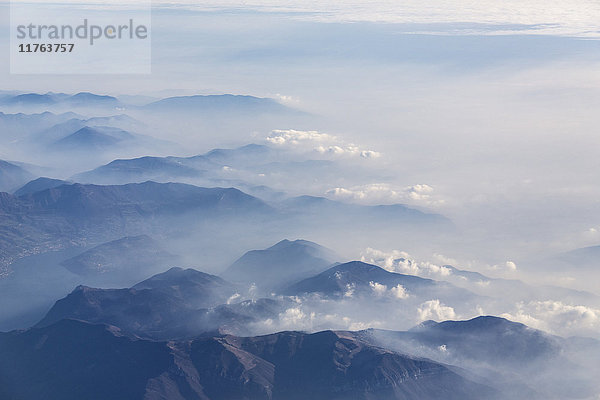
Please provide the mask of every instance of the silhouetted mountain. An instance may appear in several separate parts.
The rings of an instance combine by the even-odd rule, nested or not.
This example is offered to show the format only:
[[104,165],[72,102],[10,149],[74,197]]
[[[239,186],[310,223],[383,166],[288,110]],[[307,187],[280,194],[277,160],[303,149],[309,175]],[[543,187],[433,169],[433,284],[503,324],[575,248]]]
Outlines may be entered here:
[[9,192],[14,190],[33,178],[33,175],[21,167],[9,162],[4,161],[0,159],[0,192]]
[[438,283],[432,280],[409,275],[398,274],[389,272],[377,266],[368,264],[358,261],[354,261],[334,266],[326,271],[315,276],[301,281],[290,286],[284,291],[286,294],[295,295],[305,293],[320,293],[331,296],[336,296],[343,295],[348,289],[348,287],[352,287],[357,291],[371,291],[371,283],[379,283],[391,288],[400,284],[410,292],[417,292],[426,289],[432,289],[438,287]]
[[124,331],[143,337],[158,339],[170,339],[194,336],[206,331],[217,329],[220,325],[206,325],[206,309],[223,303],[235,293],[236,288],[220,278],[191,269],[173,268],[166,272],[155,276],[128,289],[98,289],[80,286],[65,298],[58,301],[36,326],[48,326],[62,319],[78,319],[93,323],[102,323],[116,326]]
[[[80,286],[67,296],[56,302],[47,314],[36,326],[45,326],[50,325],[62,319],[76,319],[93,323],[102,323],[116,326],[124,332],[141,337],[159,340],[187,338],[218,331],[236,334],[252,334],[251,324],[270,319],[274,319],[293,303],[289,300],[258,299],[241,301],[241,296],[237,293],[238,287],[215,276],[190,269],[173,268],[166,272],[159,274],[128,289],[100,289]],[[239,302],[227,305],[230,299]]]
[[95,150],[105,150],[115,146],[124,142],[133,142],[136,138],[134,135],[121,129],[109,127],[89,127],[85,126],[74,133],[59,140],[53,143],[52,147],[55,151],[59,149],[64,150],[88,151]]
[[[314,294],[332,299],[341,299],[352,300],[361,305],[362,309],[370,308],[369,313],[374,317],[385,318],[385,309],[380,306],[385,303],[396,304],[400,301],[407,307],[411,306],[418,307],[423,303],[435,299],[458,310],[467,310],[489,300],[482,296],[477,295],[466,289],[455,286],[447,282],[431,280],[415,276],[389,272],[377,266],[357,261],[337,265],[315,276],[300,281],[288,287],[281,292],[286,295],[306,297]],[[351,307],[346,313],[354,312]],[[404,312],[408,309],[403,307]]]
[[122,105],[116,98],[111,96],[91,94],[93,93],[83,92],[72,95],[61,93],[52,93],[50,92],[45,94],[29,93],[3,97],[0,101],[1,106],[16,108],[33,108],[37,109],[41,107],[54,108],[61,107],[68,108],[108,108],[113,109]]
[[128,130],[135,131],[139,129],[143,129],[144,125],[138,121],[124,114],[103,117],[94,117],[86,119],[80,116],[73,117],[65,119],[66,116],[59,119],[57,115],[53,120],[58,120],[53,124],[51,124],[43,129],[34,129],[22,135],[22,139],[27,141],[31,145],[45,148],[45,146],[52,144],[71,135],[84,128],[95,128],[101,131],[105,127],[111,127],[114,129]]
[[270,114],[291,113],[295,111],[290,109],[270,98],[261,98],[250,96],[225,94],[223,95],[203,95],[172,97],[160,100],[146,105],[141,109],[154,112],[161,112],[180,113],[193,112],[194,114],[211,113],[262,114]]
[[140,218],[152,214],[169,213],[178,214],[195,209],[214,212],[241,209],[269,209],[264,203],[236,189],[212,188],[202,188],[190,185],[174,183],[161,184],[153,182],[111,186],[85,185],[79,184],[65,185],[12,199],[15,207],[23,209],[27,208],[30,213],[41,212],[47,213],[52,212],[72,218],[83,218],[81,221],[129,212]]
[[3,134],[3,139],[7,141],[22,141],[36,135],[40,132],[79,116],[73,113],[55,114],[47,112],[36,114],[25,114],[21,113],[15,114],[7,114],[0,112],[0,130]]
[[265,158],[272,154],[273,150],[269,146],[254,144],[249,144],[244,146],[232,149],[213,149],[203,156],[212,161],[221,165],[226,165],[235,166],[244,165],[250,162],[264,161]]
[[71,184],[70,182],[51,178],[42,177],[36,179],[29,182],[13,193],[17,197],[34,193],[49,189],[55,188],[59,186],[64,185]]
[[217,304],[224,303],[233,293],[234,286],[230,283],[216,276],[204,273],[193,269],[172,268],[167,271],[156,275],[133,286],[133,289],[139,290],[150,289],[154,291],[166,294],[183,302],[188,306],[197,308],[210,307]]
[[[255,372],[264,371],[260,378],[272,383],[272,392],[263,394],[260,398],[284,399],[288,400],[313,399],[430,399],[445,398],[449,399],[490,398],[496,393],[488,387],[470,382],[443,366],[429,361],[416,359],[371,346],[355,338],[352,334],[326,331],[313,334],[285,332],[265,336],[245,338],[231,337],[200,339],[192,343],[191,359],[200,371],[206,371],[210,379],[231,390],[226,398],[239,398],[245,394],[239,391],[238,373],[244,371],[243,366],[256,365]],[[214,369],[214,364],[219,360],[227,360],[231,362],[226,370]],[[229,375],[224,371],[240,371],[233,376]],[[244,379],[252,381],[252,375]],[[272,367],[273,378],[269,378]]]
[[209,171],[220,171],[226,166],[241,166],[254,161],[263,160],[272,151],[266,146],[250,144],[236,149],[215,149],[203,155],[188,157],[146,157],[115,160],[108,164],[87,172],[81,173],[74,176],[75,181],[94,183],[113,184],[131,183],[148,180],[171,181],[184,178],[199,177],[204,175]]
[[255,283],[261,290],[275,290],[299,280],[321,272],[335,262],[338,258],[332,251],[312,242],[301,240],[290,241],[284,240],[267,249],[263,250],[253,250],[248,252],[235,262],[223,273],[223,277],[234,282]]
[[[81,182],[107,184],[119,184],[152,180],[164,182],[177,181],[192,183],[200,180],[221,186],[252,187],[243,177],[260,175],[258,166],[263,165],[266,160],[284,156],[268,146],[251,144],[233,149],[215,149],[205,154],[192,157],[145,157],[115,161],[90,171],[74,175],[73,180]],[[334,229],[345,229],[350,222],[369,228],[381,229],[383,225],[387,227],[391,225],[397,228],[402,226],[417,225],[421,228],[434,228],[439,231],[452,228],[452,223],[443,216],[422,211],[400,204],[391,205],[369,206],[345,203],[312,196],[303,196],[283,200],[280,196],[271,198],[273,206],[289,217],[295,217],[299,219],[298,223],[312,225],[326,225]],[[298,162],[288,160],[277,164],[288,165],[291,179],[295,176],[293,171],[304,171],[312,161]],[[275,169],[280,173],[285,169],[279,167]]]
[[26,400],[44,398],[77,399],[187,399],[220,400],[244,399],[253,400],[303,400],[308,398],[318,400],[362,400],[373,399],[390,400],[469,399],[493,398],[497,393],[489,387],[469,381],[441,364],[396,353],[369,345],[350,334],[327,331],[314,334],[287,332],[258,337],[217,336],[177,342],[161,342],[141,340],[122,336],[116,328],[70,320],[64,320],[50,326],[0,335],[0,350],[4,356],[0,359],[0,397]]
[[87,92],[81,92],[74,95],[65,98],[62,101],[70,106],[75,107],[106,107],[115,108],[121,105],[118,99],[114,97],[105,95],[99,95]]
[[158,242],[146,235],[126,237],[97,246],[63,262],[62,265],[72,272],[84,276],[95,276],[110,275],[113,279],[113,283],[122,279],[139,281],[141,278],[178,263],[179,258],[165,251]]
[[308,196],[304,195],[283,201],[277,206],[286,211],[292,213],[302,213],[308,217],[312,216],[319,218],[324,219],[330,223],[341,223],[351,220],[366,226],[373,225],[381,228],[381,223],[391,223],[416,224],[420,225],[429,224],[437,225],[439,229],[445,229],[453,227],[451,221],[441,215],[424,212],[407,206],[402,204],[367,206],[347,203],[331,200],[322,197]]
[[176,157],[153,157],[148,156],[140,158],[123,160],[115,160],[106,165],[97,168],[91,171],[76,175],[72,178],[80,182],[91,183],[130,183],[150,180],[159,181],[172,181],[173,179],[195,177],[202,175],[204,171],[195,167],[202,167],[199,157],[182,158]]
[[13,96],[9,96],[4,98],[0,101],[0,104],[6,106],[18,106],[41,105],[51,105],[55,104],[59,99],[57,95],[52,93],[44,94],[29,93],[27,94],[21,94]]

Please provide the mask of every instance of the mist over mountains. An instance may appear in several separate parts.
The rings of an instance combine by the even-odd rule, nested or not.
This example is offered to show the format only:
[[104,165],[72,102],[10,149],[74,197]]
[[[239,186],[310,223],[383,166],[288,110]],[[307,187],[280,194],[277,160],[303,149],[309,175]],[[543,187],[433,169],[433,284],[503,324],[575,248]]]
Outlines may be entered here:
[[[594,398],[600,389],[594,378],[600,364],[600,300],[597,291],[531,279],[509,255],[493,264],[452,260],[438,252],[468,254],[471,245],[463,221],[454,219],[431,185],[414,182],[394,187],[391,176],[402,175],[377,150],[344,140],[340,135],[309,130],[320,118],[268,98],[232,95],[179,96],[128,103],[128,97],[87,94],[3,94],[0,98],[0,125],[7,140],[0,146],[4,159],[0,164],[0,278],[0,354],[0,397],[26,399],[48,398],[207,399],[569,399]],[[565,264],[594,271],[594,246],[556,255],[547,270],[558,275]],[[189,144],[179,138],[205,134],[223,128],[222,144]],[[242,130],[244,138],[232,140],[232,132]]]
[[[466,321],[424,322],[406,331],[374,330],[350,331],[323,331],[312,334],[290,331],[254,337],[239,337],[231,333],[250,328],[258,321],[287,317],[298,302],[294,297],[245,300],[239,293],[242,288],[214,276],[190,269],[173,268],[126,289],[95,289],[81,286],[56,304],[33,329],[0,334],[0,346],[6,356],[1,367],[2,377],[13,377],[3,389],[9,396],[17,393],[26,398],[35,398],[50,377],[39,373],[44,366],[52,365],[53,376],[66,376],[53,390],[69,398],[71,394],[97,396],[141,396],[148,398],[216,399],[243,396],[254,399],[304,398],[306,392],[299,389],[309,379],[311,396],[318,398],[428,398],[513,398],[517,395],[538,398],[578,398],[596,390],[598,384],[581,380],[583,367],[577,363],[577,352],[583,349],[579,339],[563,339],[498,317],[482,316]],[[118,372],[122,380],[116,387],[100,388],[97,378],[108,379]],[[74,368],[80,368],[95,359],[93,370],[75,373]],[[53,360],[57,351],[72,362]],[[569,365],[569,374],[557,368],[556,364]],[[118,358],[106,357],[114,352],[127,359],[125,363]],[[562,382],[554,389],[552,382],[558,375]],[[302,240],[303,245],[313,250],[315,244]],[[274,247],[296,243],[285,241]],[[23,379],[33,382],[25,388]],[[599,343],[594,343],[595,351],[600,350]]]

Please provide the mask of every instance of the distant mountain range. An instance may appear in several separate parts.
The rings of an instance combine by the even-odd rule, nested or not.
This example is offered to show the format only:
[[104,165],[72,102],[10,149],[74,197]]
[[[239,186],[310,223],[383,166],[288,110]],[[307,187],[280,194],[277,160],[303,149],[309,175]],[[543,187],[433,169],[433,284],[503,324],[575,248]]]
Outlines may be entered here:
[[189,222],[191,217],[198,222],[223,218],[235,218],[240,220],[258,215],[269,215],[273,209],[263,202],[236,189],[214,188],[210,189],[181,184],[162,184],[147,182],[120,186],[104,186],[73,184],[60,186],[18,196],[0,192],[0,270],[7,267],[16,258],[45,251],[90,243],[100,243],[126,236],[146,234],[158,229],[163,232]]
[[214,149],[204,154],[188,157],[151,157],[147,156],[133,159],[118,159],[90,171],[75,175],[73,179],[81,183],[115,184],[132,183],[149,180],[166,181],[196,177],[202,177],[210,171],[213,175],[224,168],[243,168],[254,163],[261,162],[273,156],[273,150],[267,146],[254,144],[250,144],[238,148],[230,149]]
[[222,94],[224,95],[202,95],[171,97],[157,101],[141,107],[144,111],[178,113],[204,113],[211,114],[215,113],[256,114],[290,114],[298,112],[283,105],[273,99],[242,95]]
[[[47,325],[68,317],[95,323],[104,323],[117,326],[125,331],[139,336],[158,339],[187,337],[210,331],[221,330],[236,334],[252,332],[249,325],[266,321],[276,322],[285,317],[286,310],[296,308],[298,301],[308,296],[307,308],[319,311],[320,303],[310,303],[310,294],[317,294],[331,300],[346,299],[348,290],[356,303],[349,303],[348,315],[352,314],[353,304],[373,305],[378,308],[389,300],[373,289],[377,285],[390,289],[392,294],[400,289],[410,300],[394,295],[395,304],[417,305],[431,298],[467,304],[478,297],[469,292],[446,283],[388,272],[376,266],[358,262],[339,264],[322,273],[317,272],[326,268],[331,262],[316,256],[333,256],[329,251],[311,242],[285,240],[266,250],[248,252],[231,266],[224,275],[235,283],[191,269],[173,268],[126,289],[97,289],[80,286],[65,298],[57,302],[39,325]],[[102,266],[113,250],[123,248],[125,239],[98,247],[62,263],[70,269]],[[118,274],[131,269],[133,273],[145,269],[131,261],[120,267]],[[122,251],[122,259],[127,259],[129,249]],[[285,289],[284,285],[295,280],[300,280]],[[105,255],[100,251],[107,247],[111,250]],[[312,277],[301,280],[303,276],[317,273]],[[145,257],[151,258],[155,252],[149,252]]]
[[78,108],[82,107],[109,108],[114,109],[123,105],[113,96],[99,95],[87,92],[81,92],[73,95],[61,93],[49,93],[44,94],[30,93],[7,96],[0,98],[0,106],[9,108],[48,107],[62,106],[60,107]]
[[[0,232],[4,233],[0,238],[0,264],[5,268],[17,258],[30,254],[77,245],[97,244],[127,236],[150,234],[155,230],[168,231],[183,225],[189,225],[191,216],[197,223],[208,220],[226,219],[233,222],[239,222],[260,216],[264,220],[288,224],[293,220],[323,224],[327,220],[340,224],[347,224],[349,216],[355,222],[393,224],[397,223],[444,226],[448,221],[443,217],[414,210],[402,205],[385,207],[370,207],[323,201],[324,208],[319,209],[312,200],[305,203],[304,199],[269,204],[233,188],[218,188],[208,189],[185,184],[148,182],[135,184],[104,186],[75,184],[62,184],[56,181],[42,180],[33,182],[17,191],[18,196],[0,192]],[[38,185],[41,191],[33,191]]]
[[[265,196],[274,199],[280,199],[284,196],[273,196],[273,193],[281,193],[285,190],[297,191],[304,186],[303,181],[312,188],[315,175],[326,181],[335,181],[346,175],[355,173],[346,166],[332,160],[310,159],[304,158],[318,156],[314,154],[293,153],[288,150],[274,146],[252,143],[240,147],[228,149],[214,149],[203,154],[187,157],[168,156],[164,157],[148,156],[126,159],[118,159],[89,171],[76,174],[72,179],[81,183],[110,184],[120,184],[142,182],[149,180],[160,182],[179,182],[207,186],[234,186],[251,192],[255,188],[264,188]],[[284,187],[278,191],[268,187],[265,183]],[[295,182],[291,187],[286,182]],[[291,209],[295,204],[289,204]]]
[[49,112],[45,112],[37,114],[25,114],[21,113],[13,114],[7,114],[0,111],[0,129],[3,134],[3,140],[12,141],[24,140],[30,137],[35,136],[40,132],[44,131],[65,123],[70,120],[80,118],[80,116],[71,112],[60,114],[54,114]]
[[130,110],[157,113],[167,112],[186,113],[201,113],[212,114],[216,113],[255,114],[298,114],[298,112],[285,106],[273,99],[244,95],[223,94],[219,95],[199,95],[170,97],[151,102],[145,105],[129,105],[115,97],[106,95],[101,95],[85,92],[75,94],[55,93],[50,92],[45,94],[32,93],[16,94],[10,94],[0,97],[0,106],[6,109],[23,111],[34,110],[51,110],[92,108],[98,110]]
[[[277,158],[277,152],[268,146],[251,144],[233,149],[216,149],[204,154],[190,157],[145,157],[130,159],[117,160],[93,170],[75,175],[72,179],[79,182],[102,184],[119,184],[152,180],[163,182],[175,181],[216,180],[223,175],[223,170],[229,170],[233,167],[239,171],[253,170],[253,166],[262,165],[268,160]],[[346,224],[351,218],[367,226],[371,224],[417,224],[421,226],[434,225],[439,229],[452,229],[452,223],[446,218],[440,215],[417,210],[402,204],[367,206],[345,203],[321,197],[307,195],[290,198],[275,197],[271,205],[285,214],[301,217],[307,221],[313,220],[326,221],[331,225]],[[241,183],[236,180],[231,186],[237,186]],[[305,171],[304,165],[298,170]],[[247,182],[243,186],[252,187]]]

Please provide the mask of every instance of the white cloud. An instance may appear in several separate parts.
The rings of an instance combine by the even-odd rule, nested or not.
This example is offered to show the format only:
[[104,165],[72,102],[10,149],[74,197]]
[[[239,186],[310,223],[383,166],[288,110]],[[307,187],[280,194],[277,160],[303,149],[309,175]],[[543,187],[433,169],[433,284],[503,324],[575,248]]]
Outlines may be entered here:
[[512,261],[507,261],[503,263],[490,266],[489,269],[493,270],[494,271],[502,271],[513,272],[517,271],[517,267],[516,264]]
[[249,296],[253,299],[254,299],[257,294],[257,291],[258,289],[255,283],[252,283],[249,288],[248,291]]
[[305,131],[289,129],[290,130],[273,130],[266,140],[274,145],[291,147],[299,150],[310,151],[315,151],[320,154],[336,157],[351,156],[358,156],[364,158],[376,158],[382,156],[379,152],[367,149],[363,149],[356,145],[351,143],[347,143],[342,139],[336,136],[316,131]]
[[368,247],[361,255],[361,261],[379,266],[391,272],[407,274],[425,277],[442,279],[451,275],[452,270],[447,267],[428,262],[420,262],[412,259],[408,253],[396,250],[386,252]]
[[434,197],[434,188],[426,184],[422,184],[405,187],[395,187],[386,183],[373,183],[371,184],[363,185],[346,188],[342,187],[333,188],[325,192],[327,196],[348,201],[363,203],[377,204],[388,203],[397,203],[401,202],[406,203],[418,204],[435,207],[443,204],[444,200]]
[[266,140],[273,144],[282,145],[286,144],[299,145],[304,142],[329,142],[336,141],[337,138],[328,134],[322,133],[315,131],[284,130],[273,130]]
[[398,299],[405,299],[409,297],[409,295],[405,288],[400,284],[397,285],[397,286],[390,289],[390,291],[393,296],[394,297]]
[[511,261],[507,261],[505,264],[505,267],[510,271],[516,271],[517,269],[517,267],[515,263]]
[[299,308],[289,308],[284,312],[279,314],[279,319],[282,324],[287,325],[297,326],[301,324],[306,317],[303,311]]
[[418,308],[418,313],[419,321],[432,320],[440,321],[452,319],[456,318],[456,314],[453,308],[445,305],[436,299],[424,302]]
[[296,105],[300,103],[300,100],[292,96],[278,93],[276,95],[275,93],[275,98],[279,101],[286,104],[291,104]]
[[[355,290],[355,284],[353,283],[346,285],[346,290],[344,293],[344,297],[351,298],[353,297]],[[336,273],[337,275],[337,272]]]
[[337,155],[339,156],[344,155],[358,155],[363,158],[377,158],[382,155],[378,152],[370,150],[362,150],[356,146],[351,144],[352,145],[342,146],[335,145],[331,146],[320,146],[314,149],[318,152],[322,154]]
[[420,184],[412,186],[405,189],[405,191],[410,199],[417,200],[429,199],[434,190],[431,186],[424,184]]
[[577,335],[596,335],[600,329],[600,309],[595,308],[582,305],[574,305],[566,304],[560,301],[546,300],[548,301],[532,301],[528,303],[517,303],[515,311],[502,314],[501,316],[508,319],[526,324],[528,326],[564,336]]
[[441,254],[435,253],[434,253],[431,260],[441,263],[445,265],[452,265],[454,266],[459,264],[459,261],[455,259]]
[[369,284],[374,293],[377,297],[381,297],[384,296],[387,290],[387,286],[386,285],[371,281]]
[[388,296],[395,299],[405,299],[409,297],[409,295],[405,288],[400,284],[388,290],[388,286],[377,282],[370,281],[369,285],[376,297],[381,298],[385,296],[388,297]]
[[593,243],[598,240],[598,238],[600,235],[600,227],[590,227],[590,228],[585,231],[584,231],[582,236],[584,240],[589,241]]
[[230,304],[231,304],[235,301],[241,298],[241,295],[238,293],[236,293],[234,294],[228,298],[227,302],[225,303]]

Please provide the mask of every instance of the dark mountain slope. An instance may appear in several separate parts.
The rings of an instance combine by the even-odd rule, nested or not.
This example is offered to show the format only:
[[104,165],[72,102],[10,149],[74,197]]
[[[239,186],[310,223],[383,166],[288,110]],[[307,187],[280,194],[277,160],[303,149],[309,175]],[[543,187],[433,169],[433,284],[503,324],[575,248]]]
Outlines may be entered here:
[[127,400],[144,398],[148,381],[157,377],[172,367],[173,357],[165,343],[137,340],[122,336],[116,328],[99,325],[92,325],[75,321],[66,320],[45,328],[0,335],[0,398],[5,399],[99,399],[120,399]]
[[47,327],[0,335],[0,398],[25,400],[44,398],[77,399],[176,399],[229,400],[238,399],[259,400],[340,400],[344,399],[359,400],[375,399],[388,400],[470,399],[493,398],[497,393],[488,387],[471,382],[438,363],[413,358],[371,346],[348,333],[340,334],[329,331],[313,334],[286,332],[260,337],[244,338],[225,336],[201,338],[192,341],[156,342],[125,337],[115,328],[69,320],[65,320]]
[[155,276],[129,289],[98,289],[80,286],[65,298],[58,301],[37,326],[47,326],[63,319],[78,319],[93,323],[102,323],[116,326],[127,332],[150,338],[176,338],[193,336],[205,331],[218,328],[218,326],[206,325],[206,309],[223,303],[235,293],[235,287],[217,277],[190,269],[173,268],[166,272]]

